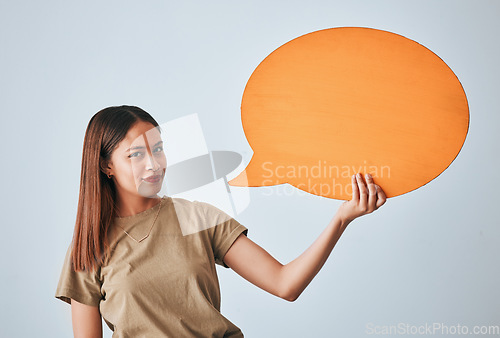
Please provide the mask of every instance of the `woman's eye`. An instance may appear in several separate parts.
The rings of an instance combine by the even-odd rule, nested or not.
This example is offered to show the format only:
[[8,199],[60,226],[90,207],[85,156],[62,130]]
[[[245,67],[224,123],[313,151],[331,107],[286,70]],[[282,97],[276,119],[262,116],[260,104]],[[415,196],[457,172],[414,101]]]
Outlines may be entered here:
[[[128,156],[129,158],[134,157],[138,157],[143,156],[143,152],[135,152],[133,153]],[[156,148],[155,149],[155,153],[158,153],[163,152],[163,148],[164,147],[160,146]]]
[[142,153],[140,152],[137,152],[130,154],[129,157],[138,157],[138,155],[142,155]]

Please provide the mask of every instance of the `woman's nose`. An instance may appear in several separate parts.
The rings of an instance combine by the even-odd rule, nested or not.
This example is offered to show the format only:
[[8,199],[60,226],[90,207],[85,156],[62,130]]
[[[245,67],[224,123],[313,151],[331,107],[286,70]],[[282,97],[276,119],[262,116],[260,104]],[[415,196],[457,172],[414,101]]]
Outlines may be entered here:
[[148,155],[147,166],[146,170],[151,170],[155,171],[159,169],[160,166],[157,160],[154,159],[154,156]]

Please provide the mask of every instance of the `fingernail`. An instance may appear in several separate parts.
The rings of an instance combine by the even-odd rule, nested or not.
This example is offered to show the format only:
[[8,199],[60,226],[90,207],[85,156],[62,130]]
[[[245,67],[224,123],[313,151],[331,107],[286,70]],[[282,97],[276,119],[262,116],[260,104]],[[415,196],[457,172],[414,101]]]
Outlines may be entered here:
[[361,178],[361,174],[359,173],[357,173],[357,177],[360,178]]
[[366,174],[366,178],[371,178],[371,175],[370,174]]

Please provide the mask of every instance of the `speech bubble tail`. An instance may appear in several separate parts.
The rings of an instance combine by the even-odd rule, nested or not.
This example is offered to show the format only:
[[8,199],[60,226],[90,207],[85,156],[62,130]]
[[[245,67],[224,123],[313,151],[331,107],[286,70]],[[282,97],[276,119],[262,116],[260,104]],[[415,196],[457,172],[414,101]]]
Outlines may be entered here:
[[236,177],[229,181],[228,182],[229,185],[233,186],[248,187],[249,185],[246,171],[245,170]]

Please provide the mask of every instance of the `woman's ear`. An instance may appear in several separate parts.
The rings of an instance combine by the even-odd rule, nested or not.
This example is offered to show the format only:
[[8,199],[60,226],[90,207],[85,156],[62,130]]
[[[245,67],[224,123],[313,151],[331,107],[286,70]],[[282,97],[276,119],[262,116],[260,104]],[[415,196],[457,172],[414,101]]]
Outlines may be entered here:
[[106,175],[112,175],[112,163],[111,161],[107,161],[103,159],[101,159],[100,162],[100,170]]

